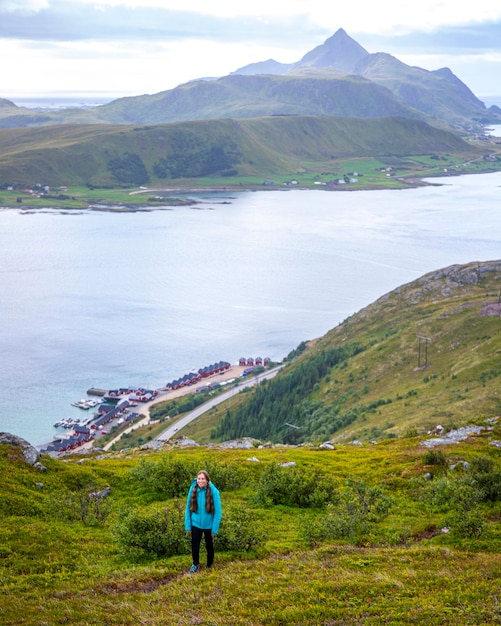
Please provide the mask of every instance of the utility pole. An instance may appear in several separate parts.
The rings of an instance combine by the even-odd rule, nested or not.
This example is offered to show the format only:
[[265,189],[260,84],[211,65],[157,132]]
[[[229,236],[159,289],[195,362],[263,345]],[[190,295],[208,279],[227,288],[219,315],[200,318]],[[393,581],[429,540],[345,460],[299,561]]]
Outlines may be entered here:
[[[423,336],[417,335],[418,341],[418,370],[422,367],[426,368],[428,364],[428,343],[431,339]],[[422,340],[424,343],[424,366],[421,365],[421,344]]]

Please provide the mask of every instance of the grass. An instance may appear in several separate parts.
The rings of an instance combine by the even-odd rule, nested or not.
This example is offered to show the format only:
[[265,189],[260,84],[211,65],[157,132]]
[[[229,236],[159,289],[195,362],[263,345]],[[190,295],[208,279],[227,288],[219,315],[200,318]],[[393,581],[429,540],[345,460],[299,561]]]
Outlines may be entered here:
[[[485,524],[481,536],[466,539],[456,532],[442,533],[449,509],[432,506],[426,495],[429,484],[423,476],[430,471],[436,477],[458,475],[452,465],[487,455],[500,465],[489,440],[501,437],[501,428],[498,423],[491,432],[458,445],[442,447],[446,465],[426,465],[433,455],[426,456],[418,438],[399,439],[370,446],[338,445],[335,450],[321,450],[311,446],[262,448],[251,450],[198,448],[149,451],[131,450],[125,454],[71,456],[61,460],[41,459],[48,471],[41,473],[23,462],[16,448],[0,446],[0,518],[0,581],[1,585],[0,620],[4,625],[81,624],[213,624],[217,625],[354,624],[493,624],[501,621],[501,558],[500,501],[485,503],[481,510]],[[186,575],[190,562],[188,553],[169,557],[149,555],[133,556],[119,548],[113,528],[125,509],[163,507],[177,501],[183,506],[184,498],[165,498],[149,484],[147,473],[139,480],[130,472],[142,462],[154,468],[159,463],[221,468],[246,477],[240,487],[221,491],[227,520],[231,510],[252,512],[255,527],[265,538],[249,552],[216,550],[216,568],[194,576]],[[301,476],[319,470],[335,482],[335,490],[344,491],[348,476],[384,490],[393,501],[389,516],[369,524],[368,530],[349,537],[310,542],[310,532],[326,513],[321,509],[304,509],[281,505],[264,506],[256,501],[260,477],[271,463],[295,462]],[[110,485],[112,494],[101,506],[108,510],[102,519],[81,516],[75,506],[89,490]]]
[[[442,173],[448,163],[468,163],[461,171],[493,171],[500,168],[501,160],[483,161],[484,154],[495,155],[498,149],[495,143],[466,142],[455,135],[419,122],[400,118],[341,118],[306,116],[271,116],[244,120],[210,120],[147,126],[117,126],[106,124],[45,126],[34,128],[0,129],[0,187],[5,190],[10,186],[15,192],[0,196],[4,206],[39,206],[39,201],[31,195],[23,197],[24,188],[40,189],[47,185],[56,190],[66,187],[66,203],[53,192],[50,199],[57,207],[81,208],[81,202],[123,202],[127,204],[148,203],[148,197],[120,197],[119,186],[126,192],[145,184],[149,187],[238,189],[245,188],[263,188],[263,181],[274,181],[279,187],[292,180],[307,188],[354,171],[360,172],[357,183],[348,183],[347,188],[354,189],[404,187],[410,184],[397,178]],[[211,170],[201,166],[213,149],[225,155],[227,166],[202,179],[196,173]],[[165,163],[170,163],[168,171],[181,178],[161,178]],[[393,166],[392,177],[380,170]]]
[[369,158],[341,161],[324,165],[320,163],[305,162],[300,172],[285,172],[273,176],[271,181],[266,184],[263,176],[247,176],[202,178],[165,181],[149,187],[173,189],[173,193],[163,195],[161,202],[155,199],[155,192],[135,194],[138,188],[90,188],[72,185],[62,192],[52,192],[45,196],[40,196],[20,190],[0,190],[0,207],[22,209],[51,207],[56,209],[73,210],[87,209],[90,205],[106,205],[108,211],[127,211],[147,208],[156,209],[160,205],[183,206],[188,202],[175,196],[181,190],[210,190],[231,191],[289,189],[294,188],[322,190],[331,189],[330,181],[342,179],[346,176],[349,181],[345,184],[339,184],[334,187],[339,191],[378,189],[401,189],[416,185],[417,178],[498,171],[501,167],[501,162],[476,161],[468,164],[452,159],[446,168],[443,164],[429,163],[424,159],[390,159],[386,161]]

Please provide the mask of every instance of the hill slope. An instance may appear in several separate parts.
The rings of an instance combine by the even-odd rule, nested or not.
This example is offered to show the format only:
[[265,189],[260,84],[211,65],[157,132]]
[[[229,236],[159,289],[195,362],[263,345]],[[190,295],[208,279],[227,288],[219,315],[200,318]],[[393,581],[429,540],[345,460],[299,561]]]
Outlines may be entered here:
[[450,267],[428,274],[388,294],[346,320],[323,337],[313,342],[274,379],[259,387],[245,403],[224,413],[225,407],[221,408],[222,419],[213,432],[214,437],[225,439],[248,436],[282,442],[315,441],[329,439],[337,441],[356,439],[368,440],[399,436],[411,431],[422,432],[439,425],[470,424],[499,414],[501,407],[498,390],[500,376],[499,351],[501,337],[499,291],[501,276],[501,260]]
[[78,125],[48,126],[30,129],[0,129],[0,185],[25,185],[37,183],[53,186],[59,185],[128,186],[148,183],[161,184],[177,179],[190,179],[217,174],[222,175],[257,176],[268,178],[280,172],[295,173],[299,167],[315,168],[315,163],[325,163],[341,157],[363,157],[383,155],[426,155],[434,153],[459,153],[471,156],[477,154],[472,147],[453,134],[433,128],[425,123],[404,118],[364,119],[321,117],[294,117],[287,116],[242,120],[215,120],[142,127],[103,125],[86,126]]
[[94,110],[95,119],[117,124],[132,123],[163,123],[188,120],[230,118],[238,119],[274,115],[317,115],[363,117],[403,116],[421,119],[426,117],[402,102],[385,87],[361,77],[327,73],[322,75],[296,75],[274,76],[256,75],[252,76],[232,75],[211,81],[193,81],[154,95],[121,98]]

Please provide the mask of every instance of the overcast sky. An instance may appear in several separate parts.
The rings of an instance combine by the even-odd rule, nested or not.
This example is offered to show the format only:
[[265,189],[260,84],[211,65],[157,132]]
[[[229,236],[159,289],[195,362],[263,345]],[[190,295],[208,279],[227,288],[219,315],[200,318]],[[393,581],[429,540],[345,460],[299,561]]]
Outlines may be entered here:
[[245,4],[237,0],[115,0],[0,0],[0,96],[9,99],[58,93],[99,95],[112,97],[160,92],[196,78],[223,76],[247,64],[272,58],[283,63],[295,62],[341,27],[369,52],[388,52],[404,62],[430,70],[448,67],[489,105],[495,102],[501,106],[501,2],[497,0],[424,0],[411,4],[395,0],[365,0],[342,4],[320,0],[254,0]]

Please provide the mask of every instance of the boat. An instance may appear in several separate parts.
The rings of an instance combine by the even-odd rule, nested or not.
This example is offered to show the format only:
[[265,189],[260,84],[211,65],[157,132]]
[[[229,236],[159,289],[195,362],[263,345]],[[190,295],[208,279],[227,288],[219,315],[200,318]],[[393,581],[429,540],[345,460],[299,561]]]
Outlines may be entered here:
[[72,406],[86,410],[90,408],[90,405],[89,405],[87,400],[86,399],[82,399],[78,401],[73,403],[72,402]]
[[56,428],[61,428],[69,429],[78,424],[80,424],[80,418],[66,417],[68,418],[63,418],[55,422],[53,425]]

